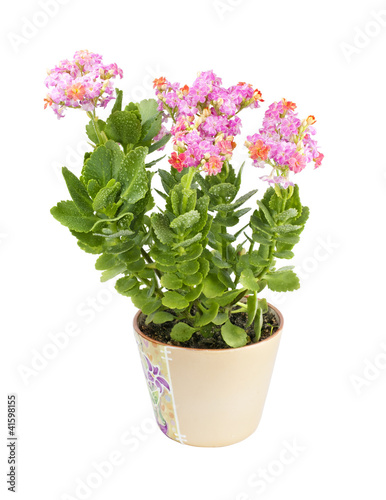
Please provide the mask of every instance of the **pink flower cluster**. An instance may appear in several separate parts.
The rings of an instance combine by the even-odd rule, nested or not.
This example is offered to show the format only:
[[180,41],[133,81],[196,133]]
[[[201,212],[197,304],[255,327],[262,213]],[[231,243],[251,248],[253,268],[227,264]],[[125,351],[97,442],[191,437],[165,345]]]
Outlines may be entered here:
[[66,108],[80,108],[86,111],[92,111],[98,106],[105,107],[113,99],[114,87],[112,80],[117,76],[123,77],[123,71],[115,64],[105,65],[102,64],[102,56],[90,52],[86,50],[82,50],[76,52],[72,61],[66,60],[61,61],[58,66],[48,71],[48,76],[45,80],[45,84],[49,91],[45,99],[45,107],[50,106],[56,114],[58,118],[62,118]]
[[316,120],[314,116],[310,116],[302,122],[295,111],[297,104],[284,100],[271,104],[265,114],[262,127],[257,134],[247,137],[246,145],[255,167],[264,167],[268,164],[273,168],[270,176],[263,176],[262,179],[272,183],[278,183],[285,187],[292,184],[288,178],[290,171],[298,173],[304,169],[309,163],[313,162],[316,169],[320,166],[324,156],[317,148],[317,143],[312,137],[316,132],[313,126]]
[[164,116],[172,118],[173,124],[171,131],[175,150],[169,159],[169,163],[180,172],[186,167],[200,167],[209,175],[214,175],[220,173],[224,162],[231,159],[235,146],[234,137],[240,133],[241,125],[241,120],[236,114],[244,108],[257,108],[262,100],[260,92],[249,84],[242,82],[229,88],[222,87],[222,80],[211,71],[200,73],[191,87],[187,86],[180,87],[180,83],[171,83],[163,77],[154,80],[154,86],[159,104],[159,110],[164,112]]

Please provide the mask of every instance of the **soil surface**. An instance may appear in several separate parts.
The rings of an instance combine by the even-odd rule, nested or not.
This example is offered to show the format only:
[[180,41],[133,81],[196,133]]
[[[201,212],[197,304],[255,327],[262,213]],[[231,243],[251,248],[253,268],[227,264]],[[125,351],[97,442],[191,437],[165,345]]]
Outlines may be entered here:
[[[145,321],[147,316],[141,313],[138,321],[140,330],[146,335],[154,340],[170,345],[194,348],[199,349],[227,349],[231,347],[226,344],[222,338],[221,333],[221,326],[212,325],[213,336],[209,337],[204,337],[200,334],[194,333],[190,340],[186,342],[179,342],[175,341],[170,338],[170,332],[175,323],[173,322],[168,322],[158,325],[151,323],[146,325]],[[269,311],[263,315],[263,324],[260,341],[266,339],[278,330],[279,326],[275,314]],[[248,339],[247,345],[255,343],[255,336],[253,324],[247,328],[246,326],[247,320],[247,313],[238,313],[231,315],[230,319],[232,323],[247,331]]]

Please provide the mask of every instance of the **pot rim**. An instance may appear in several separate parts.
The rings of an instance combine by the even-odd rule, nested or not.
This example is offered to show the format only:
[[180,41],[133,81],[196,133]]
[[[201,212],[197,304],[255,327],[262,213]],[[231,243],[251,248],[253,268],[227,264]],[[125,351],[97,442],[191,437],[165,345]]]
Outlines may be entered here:
[[258,342],[240,347],[236,348],[210,349],[195,348],[189,347],[179,346],[167,344],[153,339],[142,332],[139,327],[138,323],[138,319],[142,311],[138,310],[134,317],[133,323],[135,331],[139,335],[143,338],[150,342],[170,348],[182,349],[190,351],[211,352],[231,352],[237,349],[253,348],[265,342],[267,342],[279,335],[283,329],[284,323],[284,319],[282,313],[275,307],[268,302],[268,307],[276,314],[279,320],[279,327],[277,331],[273,334],[267,338]]

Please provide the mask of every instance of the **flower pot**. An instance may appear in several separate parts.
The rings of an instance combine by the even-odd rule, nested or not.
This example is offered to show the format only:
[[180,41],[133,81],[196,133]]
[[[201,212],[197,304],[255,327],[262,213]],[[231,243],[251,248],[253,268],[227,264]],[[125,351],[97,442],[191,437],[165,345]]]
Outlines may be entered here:
[[153,340],[142,333],[138,327],[139,310],[134,319],[134,329],[152,402],[156,420],[161,430],[170,438],[183,444],[205,447],[214,447],[230,445],[246,438],[254,432],[259,424],[268,390],[283,327],[283,317],[277,309],[270,305],[270,310],[276,314],[279,328],[271,337],[257,343],[239,348],[221,349],[195,349],[169,345]]

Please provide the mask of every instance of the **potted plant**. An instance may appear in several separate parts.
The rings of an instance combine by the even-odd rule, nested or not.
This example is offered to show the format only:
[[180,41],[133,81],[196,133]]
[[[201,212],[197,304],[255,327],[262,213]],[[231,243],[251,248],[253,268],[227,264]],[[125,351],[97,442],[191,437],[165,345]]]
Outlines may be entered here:
[[[52,215],[70,231],[84,252],[97,255],[96,269],[102,271],[102,282],[117,277],[116,290],[130,298],[138,311],[134,319],[134,329],[157,421],[162,431],[173,440],[197,446],[222,446],[242,440],[256,429],[261,415],[283,327],[283,315],[260,295],[264,288],[280,292],[298,290],[299,281],[291,266],[278,266],[277,261],[291,259],[310,212],[301,204],[298,187],[290,179],[290,173],[298,173],[309,164],[319,167],[323,158],[314,139],[314,116],[299,120],[294,103],[283,99],[268,106],[259,132],[247,137],[246,146],[255,168],[270,168],[270,174],[259,177],[270,185],[253,211],[244,205],[257,193],[255,188],[239,196],[244,166],[236,171],[230,163],[241,127],[239,112],[246,108],[260,108],[261,93],[243,81],[227,89],[212,71],[201,72],[190,87],[168,82],[163,76],[154,81],[156,98],[123,105],[123,91],[117,90],[114,98],[113,80],[123,74],[116,64],[104,65],[100,56],[84,50],[50,70],[46,82],[48,92],[45,102],[61,118],[67,108],[83,109],[90,118],[85,130],[94,150],[86,154],[80,178],[64,167],[62,172],[72,200],[59,202],[51,211]],[[114,105],[106,121],[97,117],[96,110],[114,100]],[[173,152],[166,158],[158,154],[172,138]],[[156,175],[159,181],[158,188],[152,187]]]

